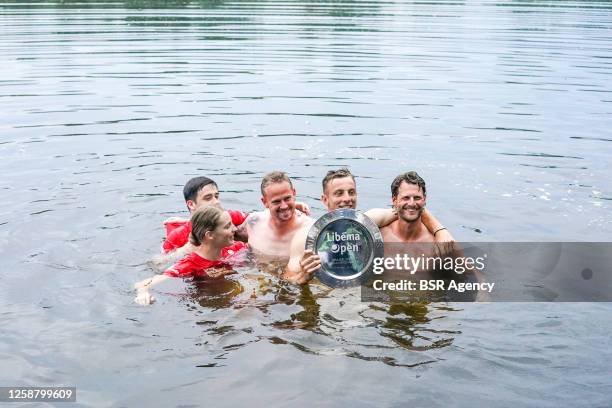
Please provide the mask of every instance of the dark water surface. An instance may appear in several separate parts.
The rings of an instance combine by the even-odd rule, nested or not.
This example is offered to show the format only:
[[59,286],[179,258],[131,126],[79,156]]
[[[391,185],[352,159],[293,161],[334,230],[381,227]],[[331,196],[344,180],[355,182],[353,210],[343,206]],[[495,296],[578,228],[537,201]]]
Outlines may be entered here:
[[242,270],[239,279],[211,287],[198,287],[176,280],[155,293],[160,302],[148,308],[133,305],[132,283],[152,274],[144,262],[158,250],[163,234],[162,219],[185,213],[181,192],[184,181],[195,175],[209,175],[219,183],[225,208],[259,209],[259,178],[271,169],[285,169],[295,178],[299,197],[321,215],[320,181],[326,170],[347,164],[358,177],[360,209],[388,205],[390,180],[399,172],[415,169],[428,181],[428,207],[462,241],[611,241],[612,224],[610,168],[612,141],[612,1],[284,1],[98,1],[0,2],[0,175],[0,251],[3,265],[0,280],[0,385],[72,385],[78,388],[78,406],[234,406],[240,404],[355,406],[610,406],[611,305],[602,303],[445,304],[441,303],[397,305],[360,303],[358,290],[331,290],[315,284],[306,290],[279,284],[276,278],[253,269]]

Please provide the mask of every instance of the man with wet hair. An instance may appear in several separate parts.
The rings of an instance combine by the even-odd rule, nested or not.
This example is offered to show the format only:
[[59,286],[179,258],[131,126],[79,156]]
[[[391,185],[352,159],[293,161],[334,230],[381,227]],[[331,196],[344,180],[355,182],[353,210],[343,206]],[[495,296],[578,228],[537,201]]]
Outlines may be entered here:
[[398,215],[398,219],[381,229],[384,242],[418,243],[416,242],[433,243],[436,235],[445,230],[442,226],[433,231],[428,230],[421,221],[425,210],[426,200],[426,183],[414,170],[401,174],[396,177],[391,184],[392,204]]
[[[356,209],[357,203],[357,194],[355,178],[348,168],[339,168],[341,169],[328,171],[322,182],[323,193],[321,199],[329,211],[344,208]],[[320,257],[309,250],[305,250],[305,244],[312,222],[296,234],[291,244],[290,260],[284,273],[283,278],[294,283],[301,284],[309,281],[320,267]],[[442,243],[453,242],[453,238],[428,211],[424,211],[422,219],[423,227],[432,231],[438,231],[438,242]],[[380,227],[386,226],[397,219],[397,215],[393,209],[372,209],[364,213]]]
[[[221,202],[219,196],[219,190],[217,184],[211,179],[207,177],[201,176],[190,179],[185,185],[183,189],[183,194],[187,208],[192,215],[196,210],[205,206],[213,206],[221,208]],[[163,252],[169,252],[182,247],[188,243],[188,239],[191,229],[191,225],[188,219],[177,217],[172,217],[164,221],[166,228],[167,237],[163,245]],[[248,213],[240,211],[228,210],[234,225],[239,226],[246,220]],[[296,202],[294,207],[308,215],[310,208],[304,203]]]
[[[185,202],[190,214],[193,214],[196,210],[205,206],[213,206],[221,208],[218,186],[213,180],[207,177],[201,176],[190,179],[185,185],[183,191]],[[187,253],[192,251],[193,247],[189,243],[189,235],[191,231],[191,223],[187,220],[174,218],[163,221],[167,231],[167,237],[162,246],[163,252],[166,253],[185,247],[183,252]],[[242,224],[249,214],[243,212],[230,210],[229,213],[232,219],[232,223],[237,226]]]
[[[446,228],[441,226],[433,230],[428,230],[423,223],[423,219],[426,215],[426,182],[414,171],[398,174],[391,184],[392,204],[399,218],[380,230],[385,243],[392,243],[415,244],[407,246],[392,246],[388,249],[396,254],[397,249],[401,252],[409,253],[413,256],[424,255],[445,258],[443,257],[461,258],[465,256],[461,247],[453,241],[442,252],[436,243],[441,234],[447,233]],[[457,272],[474,282],[483,282],[483,277],[479,271],[469,267],[467,271]],[[479,291],[475,300],[486,300],[487,292]],[[416,272],[432,272],[426,266],[422,265]],[[385,257],[391,257],[389,253],[385,250]]]
[[[191,223],[189,219],[174,217],[165,220],[164,224],[166,228],[166,238],[162,246],[162,254],[154,256],[148,264],[155,269],[160,269],[166,264],[173,262],[191,253],[195,248],[189,241],[189,236],[191,232]],[[191,215],[198,209],[207,206],[212,206],[221,208],[221,203],[217,184],[210,178],[203,176],[199,176],[188,180],[183,189],[183,194],[188,211]],[[228,210],[233,224],[238,227],[246,220],[248,213],[232,210]]]
[[[218,188],[216,183],[208,177],[201,176],[190,179],[185,185],[183,189],[183,194],[187,208],[191,215],[199,205],[197,204],[218,206],[220,205]],[[163,222],[166,228],[166,232],[167,236],[174,230],[184,225],[189,220],[179,217],[170,217]],[[162,249],[166,252],[166,248]]]
[[313,220],[305,214],[296,210],[296,192],[291,180],[286,173],[279,171],[272,171],[263,177],[260,188],[262,196],[261,201],[267,210],[252,213],[239,229],[239,233],[248,236],[248,242],[255,255],[260,258],[267,257],[286,259],[289,255],[289,247],[294,234],[305,225],[310,225]]
[[348,168],[344,167],[343,168],[328,171],[322,182],[322,190],[321,201],[327,208],[330,211],[341,208],[356,208],[357,195],[355,179],[353,175]]
[[220,206],[218,186],[211,178],[203,176],[199,176],[188,180],[183,189],[183,194],[188,210],[192,213],[194,212],[198,204],[207,205]]

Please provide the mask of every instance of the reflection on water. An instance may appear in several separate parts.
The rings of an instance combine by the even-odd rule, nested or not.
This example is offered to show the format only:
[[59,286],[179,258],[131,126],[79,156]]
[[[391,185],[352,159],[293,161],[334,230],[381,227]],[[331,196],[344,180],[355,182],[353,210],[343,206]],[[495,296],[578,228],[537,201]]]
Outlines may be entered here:
[[221,279],[217,281],[203,282],[194,282],[195,287],[194,292],[190,294],[197,303],[202,307],[215,309],[228,307],[232,304],[232,300],[244,292],[244,288],[239,281],[228,279]]
[[[316,283],[299,287],[285,283],[265,273],[257,273],[249,268],[244,268],[243,274],[225,280],[200,282],[194,281],[187,288],[186,304],[189,310],[206,315],[205,319],[195,323],[203,328],[203,337],[198,337],[198,344],[224,344],[216,353],[216,358],[228,358],[229,353],[263,340],[275,345],[289,345],[304,353],[321,356],[332,355],[344,356],[369,361],[377,361],[390,366],[414,367],[423,364],[435,363],[436,359],[428,359],[421,355],[405,352],[421,352],[451,345],[454,337],[461,332],[457,330],[439,330],[431,326],[430,308],[439,311],[436,319],[440,319],[456,309],[422,302],[411,302],[361,303],[359,288],[347,289],[332,289]],[[225,343],[227,338],[240,338],[238,342]],[[301,335],[303,330],[311,334],[305,337]],[[212,320],[211,311],[217,317]]]
[[[387,206],[391,179],[400,172],[416,169],[428,183],[428,207],[460,241],[606,241],[612,232],[610,175],[610,36],[612,5],[607,1],[211,1],[64,1],[1,2],[0,139],[0,247],[3,263],[0,291],[2,384],[78,385],[79,403],[89,406],[180,406],[253,404],[252,395],[262,396],[259,405],[306,399],[316,405],[399,405],[506,406],[548,406],[571,404],[609,406],[609,306],[602,304],[470,304],[361,302],[358,289],[331,290],[317,284],[302,288],[280,283],[275,274],[248,268],[227,281],[212,285],[175,283],[156,292],[158,303],[147,309],[132,305],[132,284],[150,274],[144,262],[158,249],[163,235],[162,218],[184,214],[182,183],[196,175],[211,175],[220,186],[224,207],[248,211],[258,209],[260,176],[273,169],[287,170],[294,179],[299,199],[310,204],[316,216],[323,214],[320,180],[328,169],[346,165],[357,175],[360,209]],[[117,373],[140,373],[127,384]],[[374,387],[387,391],[373,396]]]

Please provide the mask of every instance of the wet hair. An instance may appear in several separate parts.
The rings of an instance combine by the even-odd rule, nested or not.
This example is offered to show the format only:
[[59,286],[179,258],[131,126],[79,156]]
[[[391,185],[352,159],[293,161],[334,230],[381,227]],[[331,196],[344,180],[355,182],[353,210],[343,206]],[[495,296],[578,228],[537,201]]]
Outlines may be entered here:
[[219,220],[224,211],[224,210],[214,206],[204,206],[193,213],[191,220],[192,229],[189,238],[189,242],[194,245],[197,246],[201,245],[204,236],[206,232],[215,230],[219,223]]
[[211,179],[207,177],[202,176],[196,177],[189,180],[185,185],[183,191],[184,198],[186,202],[190,200],[196,201],[198,192],[206,186],[211,184],[218,188],[216,183]]
[[408,171],[410,172],[403,173],[397,176],[393,181],[391,185],[391,192],[393,198],[397,197],[398,192],[400,184],[403,182],[416,185],[423,191],[423,195],[426,195],[426,188],[425,181],[414,171]]
[[264,176],[261,183],[261,192],[262,196],[266,196],[265,195],[264,189],[268,186],[272,184],[284,182],[288,182],[291,188],[293,188],[292,182],[286,173],[281,171],[272,171]]
[[330,182],[334,179],[347,177],[351,177],[354,183],[355,181],[354,176],[347,167],[343,167],[336,170],[332,170],[328,171],[325,177],[323,178],[322,183],[323,193],[326,193],[326,188],[329,182]]

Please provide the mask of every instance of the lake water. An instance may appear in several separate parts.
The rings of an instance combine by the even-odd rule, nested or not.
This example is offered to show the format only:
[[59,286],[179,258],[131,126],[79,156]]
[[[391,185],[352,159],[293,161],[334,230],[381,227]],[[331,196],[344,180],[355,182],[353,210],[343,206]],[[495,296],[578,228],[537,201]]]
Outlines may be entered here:
[[299,198],[321,215],[320,182],[327,169],[348,165],[357,176],[360,209],[389,205],[391,179],[400,172],[416,169],[428,183],[428,208],[462,241],[609,241],[612,236],[612,183],[609,176],[612,141],[612,1],[177,1],[100,1],[0,2],[0,130],[0,251],[3,265],[0,280],[0,385],[77,386],[78,406],[302,406],[307,404],[338,406],[608,406],[612,388],[610,377],[612,308],[608,303],[420,304],[360,303],[358,290],[332,290],[316,284],[304,289],[280,284],[275,277],[255,270],[243,271],[239,280],[201,288],[176,280],[156,293],[158,303],[148,308],[134,305],[132,284],[152,274],[145,261],[160,248],[164,217],[186,215],[181,190],[187,178],[207,174],[218,182],[225,208],[259,210],[259,180],[268,170],[284,169],[294,178]]

